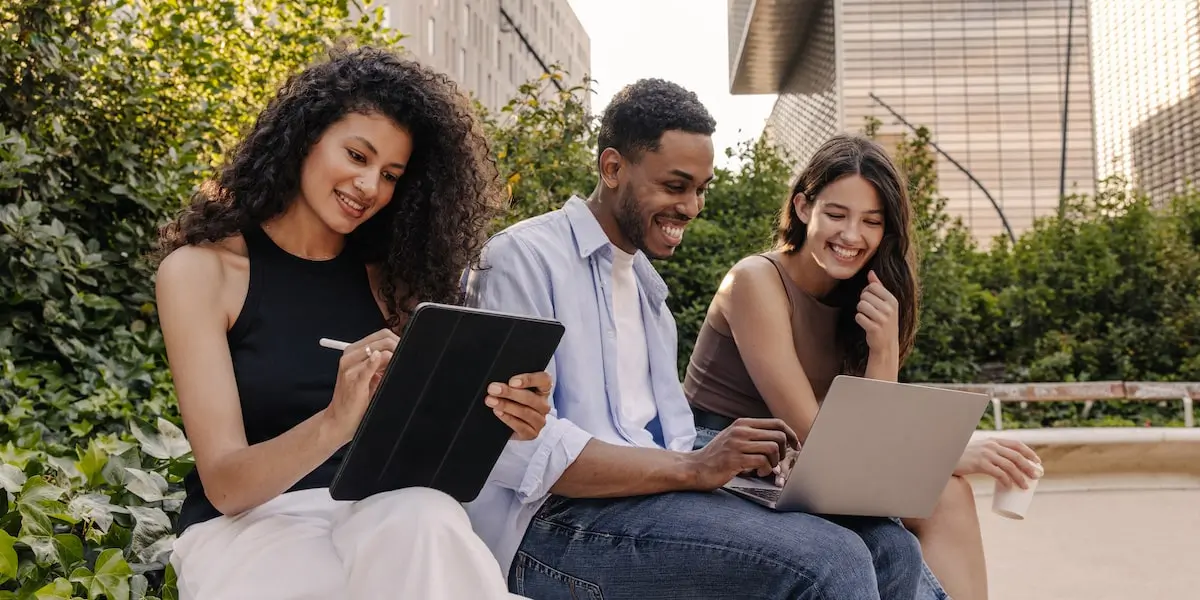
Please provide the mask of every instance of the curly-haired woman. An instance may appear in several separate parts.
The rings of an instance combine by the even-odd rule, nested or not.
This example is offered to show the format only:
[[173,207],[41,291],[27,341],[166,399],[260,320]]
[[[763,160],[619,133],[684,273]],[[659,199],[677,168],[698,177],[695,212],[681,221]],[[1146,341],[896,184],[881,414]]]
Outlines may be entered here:
[[[356,503],[332,501],[327,488],[398,340],[397,333],[418,301],[458,302],[460,274],[475,258],[499,196],[496,170],[466,98],[444,76],[381,49],[335,50],[330,59],[291,77],[275,95],[214,180],[202,186],[189,206],[161,231],[157,294],[160,319],[183,420],[197,466],[188,476],[173,557],[182,598],[506,598],[505,581],[493,556],[473,532],[464,509],[446,494],[423,488],[385,492]],[[492,385],[486,402],[519,439],[535,438],[545,423],[549,375],[536,373]],[[321,337],[356,340],[340,353],[317,345]]]

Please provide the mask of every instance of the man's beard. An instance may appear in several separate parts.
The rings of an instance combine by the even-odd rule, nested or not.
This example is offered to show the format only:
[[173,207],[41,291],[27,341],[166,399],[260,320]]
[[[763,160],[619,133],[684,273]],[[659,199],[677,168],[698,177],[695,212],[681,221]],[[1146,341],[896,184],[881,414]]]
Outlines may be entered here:
[[621,191],[617,208],[616,221],[621,234],[625,237],[635,250],[640,250],[652,259],[663,258],[652,254],[646,250],[646,232],[645,224],[640,211],[640,204],[631,189],[627,188]]

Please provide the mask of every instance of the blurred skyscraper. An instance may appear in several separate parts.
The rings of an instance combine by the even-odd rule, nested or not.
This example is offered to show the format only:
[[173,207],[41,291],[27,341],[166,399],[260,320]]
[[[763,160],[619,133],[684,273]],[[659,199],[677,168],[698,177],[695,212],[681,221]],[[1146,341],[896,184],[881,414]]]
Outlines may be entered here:
[[1092,0],[1092,25],[1097,171],[1100,178],[1117,175],[1140,187],[1160,202],[1181,191],[1188,180],[1200,185],[1200,0],[1144,0],[1140,2],[1117,0]]
[[1088,0],[729,0],[731,92],[780,94],[766,127],[766,135],[792,154],[798,170],[819,144],[835,132],[860,130],[868,117],[882,121],[881,135],[890,142],[909,130],[908,124],[928,127],[941,152],[937,164],[941,193],[948,198],[948,212],[962,218],[981,240],[1005,232],[1001,212],[1016,233],[1030,226],[1035,217],[1052,213],[1058,208],[1060,185],[1068,192],[1092,193],[1095,180]]

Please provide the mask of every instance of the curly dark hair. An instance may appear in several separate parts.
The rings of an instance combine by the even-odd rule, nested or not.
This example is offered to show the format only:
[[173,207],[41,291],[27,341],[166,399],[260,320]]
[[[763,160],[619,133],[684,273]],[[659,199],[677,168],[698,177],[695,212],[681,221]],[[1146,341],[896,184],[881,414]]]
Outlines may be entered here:
[[381,293],[389,310],[388,325],[396,329],[418,301],[460,303],[459,275],[478,258],[489,222],[501,204],[501,189],[497,169],[481,126],[468,100],[448,77],[389,51],[377,48],[337,46],[329,51],[329,58],[287,79],[214,178],[201,186],[178,217],[159,230],[158,259],[182,246],[222,240],[281,214],[299,194],[302,162],[327,128],[349,113],[378,114],[388,117],[411,135],[414,149],[405,174],[398,180],[390,203],[347,237],[347,248],[369,264],[381,264]]
[[694,93],[674,83],[656,78],[640,80],[623,88],[613,97],[602,115],[598,137],[598,155],[608,148],[613,148],[626,158],[637,161],[643,151],[655,152],[659,149],[662,135],[667,131],[675,130],[711,136],[715,130],[716,122]]
[[881,145],[861,135],[837,134],[825,142],[815,153],[796,181],[780,212],[775,247],[789,254],[800,251],[807,237],[807,225],[799,218],[793,199],[803,193],[805,203],[812,203],[826,186],[846,176],[860,175],[874,187],[882,202],[884,213],[884,235],[879,247],[869,263],[851,278],[840,283],[831,295],[831,302],[842,307],[837,326],[838,335],[846,350],[843,371],[857,375],[865,373],[869,352],[864,330],[855,322],[855,307],[867,282],[867,273],[874,269],[882,284],[897,298],[899,309],[899,361],[902,366],[914,346],[919,314],[919,294],[916,247],[912,226],[913,210],[907,191],[907,182]]

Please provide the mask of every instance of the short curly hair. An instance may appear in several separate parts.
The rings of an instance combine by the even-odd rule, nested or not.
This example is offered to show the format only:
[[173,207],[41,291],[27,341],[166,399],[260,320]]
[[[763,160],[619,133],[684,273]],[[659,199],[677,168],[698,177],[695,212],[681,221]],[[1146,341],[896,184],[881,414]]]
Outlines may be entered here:
[[496,165],[481,126],[468,100],[449,78],[386,49],[339,46],[329,50],[329,58],[287,79],[214,178],[202,185],[179,216],[160,230],[157,256],[161,259],[179,246],[220,241],[281,214],[299,194],[302,162],[326,129],[349,113],[378,114],[388,117],[411,134],[414,149],[405,174],[398,181],[389,204],[348,236],[347,248],[368,263],[382,265],[381,293],[389,310],[388,325],[396,329],[418,301],[461,302],[459,275],[477,259],[489,222],[501,206],[503,198]]
[[598,137],[598,153],[612,147],[629,160],[638,161],[642,152],[658,150],[662,135],[667,131],[675,130],[711,136],[715,130],[716,122],[694,93],[677,84],[657,78],[639,80],[621,89],[612,99],[602,115]]

